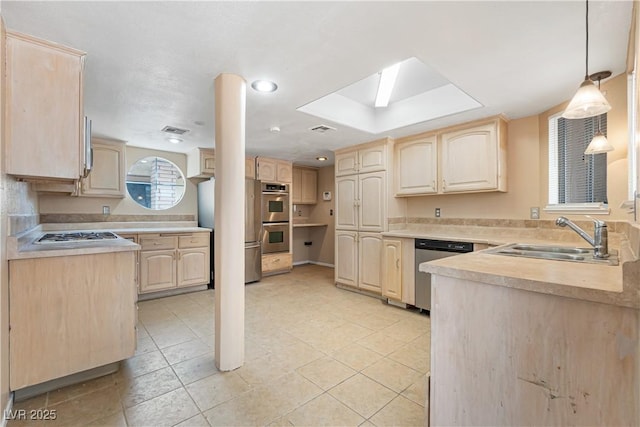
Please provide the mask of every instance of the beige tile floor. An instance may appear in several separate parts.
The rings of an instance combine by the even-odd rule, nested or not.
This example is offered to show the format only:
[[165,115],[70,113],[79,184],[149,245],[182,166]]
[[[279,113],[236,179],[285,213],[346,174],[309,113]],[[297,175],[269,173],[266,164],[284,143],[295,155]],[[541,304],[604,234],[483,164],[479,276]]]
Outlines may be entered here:
[[[48,426],[95,425],[124,426],[237,426],[241,425],[306,426],[420,426],[424,425],[425,374],[429,369],[430,324],[428,316],[384,304],[380,300],[337,288],[333,285],[333,269],[307,265],[297,267],[289,274],[270,277],[246,287],[246,315],[245,364],[233,372],[219,372],[214,365],[214,290],[202,291],[139,303],[139,326],[138,347],[135,356],[123,362],[120,372],[85,383],[64,388],[15,404],[14,409],[54,409],[58,419],[41,423]],[[8,426],[26,425],[30,423],[11,421]]]

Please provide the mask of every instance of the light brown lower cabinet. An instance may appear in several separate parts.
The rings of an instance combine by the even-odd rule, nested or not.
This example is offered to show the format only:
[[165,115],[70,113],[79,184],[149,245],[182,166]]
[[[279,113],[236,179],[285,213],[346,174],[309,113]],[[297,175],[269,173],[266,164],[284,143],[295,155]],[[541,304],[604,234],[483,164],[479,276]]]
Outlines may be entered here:
[[292,268],[292,253],[283,252],[283,253],[268,254],[262,255],[262,271],[263,275],[266,275],[289,272]]
[[398,301],[402,300],[402,242],[399,240],[383,239],[382,281],[382,295]]
[[70,256],[13,260],[9,261],[10,287],[10,333],[10,390],[16,390],[115,362],[131,357],[135,353],[136,339],[136,322],[135,251]]
[[167,290],[174,288],[208,284],[210,280],[210,259],[209,232],[193,233],[157,233],[139,234],[138,237],[141,250],[139,257],[139,293],[146,293]]

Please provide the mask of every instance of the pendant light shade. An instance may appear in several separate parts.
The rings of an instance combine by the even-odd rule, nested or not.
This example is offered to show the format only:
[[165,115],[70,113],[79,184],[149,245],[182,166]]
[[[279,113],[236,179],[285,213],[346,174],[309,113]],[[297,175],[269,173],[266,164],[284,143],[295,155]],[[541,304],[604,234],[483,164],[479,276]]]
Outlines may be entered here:
[[612,108],[600,90],[595,85],[592,80],[587,77],[581,85],[576,93],[563,113],[561,117],[568,119],[576,119],[592,117],[608,112]]
[[561,116],[567,119],[576,119],[592,117],[608,112],[612,108],[604,96],[594,84],[588,73],[589,38],[588,23],[588,13],[589,9],[588,0],[586,0],[586,14],[585,18],[586,38],[585,67],[585,79]]
[[613,151],[614,147],[610,144],[604,134],[599,130],[594,136],[592,140],[585,151],[585,154],[598,154]]

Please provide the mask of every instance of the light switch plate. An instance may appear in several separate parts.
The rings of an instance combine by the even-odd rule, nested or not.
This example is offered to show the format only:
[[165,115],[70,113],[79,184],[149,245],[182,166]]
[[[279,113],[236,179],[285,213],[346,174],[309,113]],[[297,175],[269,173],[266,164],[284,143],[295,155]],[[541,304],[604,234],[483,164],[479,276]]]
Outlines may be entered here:
[[323,200],[326,201],[330,201],[332,197],[332,196],[330,191],[327,191],[323,192]]
[[108,206],[103,206],[103,215],[110,215],[110,207]]

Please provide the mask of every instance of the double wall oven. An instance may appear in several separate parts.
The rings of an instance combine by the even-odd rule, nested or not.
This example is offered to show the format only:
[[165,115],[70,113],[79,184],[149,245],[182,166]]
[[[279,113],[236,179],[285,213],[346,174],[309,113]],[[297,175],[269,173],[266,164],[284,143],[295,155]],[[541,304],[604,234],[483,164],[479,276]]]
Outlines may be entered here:
[[286,184],[266,183],[262,183],[262,223],[263,227],[262,246],[262,253],[266,253],[289,252],[289,224],[290,218],[289,195],[289,186]]

